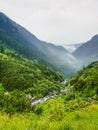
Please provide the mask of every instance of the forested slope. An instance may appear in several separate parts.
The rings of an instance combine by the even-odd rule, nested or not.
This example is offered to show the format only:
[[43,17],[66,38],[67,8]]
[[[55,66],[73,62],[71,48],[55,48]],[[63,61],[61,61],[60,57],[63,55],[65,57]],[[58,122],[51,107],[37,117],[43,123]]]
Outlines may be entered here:
[[97,96],[98,99],[98,61],[92,63],[91,64],[86,67],[85,67],[74,75],[68,82],[68,87],[71,87],[73,91],[73,93],[77,93],[76,92],[80,93],[81,96],[90,97]]
[[60,87],[59,84],[63,79],[62,75],[58,72],[57,73],[52,71],[52,70],[47,67],[43,66],[45,65],[40,65],[35,62],[29,60],[24,58],[16,53],[16,52],[7,48],[3,46],[1,46],[0,58],[0,81],[3,85],[5,90],[8,91],[12,91],[16,89],[28,93],[32,94],[32,96],[39,96],[37,95],[43,96],[49,93],[49,92],[53,92],[55,89],[55,91],[59,91]]

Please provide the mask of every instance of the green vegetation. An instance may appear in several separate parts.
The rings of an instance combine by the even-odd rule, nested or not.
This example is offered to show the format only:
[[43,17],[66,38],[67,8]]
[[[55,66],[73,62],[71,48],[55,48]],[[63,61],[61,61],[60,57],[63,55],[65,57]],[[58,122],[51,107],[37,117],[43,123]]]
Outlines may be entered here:
[[61,95],[59,95],[35,106],[31,105],[32,98],[36,98],[35,99],[43,97],[51,93],[54,94],[60,94],[60,89],[65,86],[60,83],[63,79],[62,75],[58,72],[54,72],[49,68],[43,65],[39,65],[36,61],[31,61],[21,56],[14,51],[9,49],[5,46],[1,44],[0,49],[0,130],[56,130],[98,130],[98,62],[95,62],[84,68],[78,72],[67,82],[66,87],[62,92],[61,90]]
[[0,129],[3,130],[97,130],[98,128],[98,105],[92,105],[84,109],[75,111],[74,112],[66,113],[62,119],[63,120],[56,121],[58,120],[51,120],[48,115],[48,117],[44,115],[42,115],[40,116],[32,113],[18,114],[11,115],[3,113],[0,114]]
[[[41,41],[38,39],[36,37],[26,30],[18,25],[14,23],[9,18],[4,15],[3,16],[7,20],[6,24],[3,18],[2,20],[2,14],[1,13],[0,22],[0,46],[3,42],[3,46],[4,45],[10,49],[12,49],[19,54],[26,58],[31,60],[35,60],[37,62],[42,65],[43,64],[47,66],[52,69],[52,70],[56,72],[57,71],[61,72],[64,76],[68,78],[74,74],[76,70],[76,69],[71,66],[68,65],[64,63],[60,60],[62,58],[58,58],[59,56],[59,54],[60,52],[62,56],[63,54],[62,52],[63,50],[65,54],[66,52],[66,50],[64,51],[64,48],[58,46],[58,47],[51,44],[47,44],[46,42]],[[57,54],[54,53],[56,52]]]
[[96,62],[94,62],[89,65],[86,67],[85,67],[81,70],[74,75],[76,76],[74,76],[68,81],[67,85],[71,91],[71,95],[73,93],[75,97],[76,93],[80,96],[85,97],[92,97],[96,99],[98,99],[98,61]]
[[63,79],[62,75],[58,72],[56,73],[52,71],[52,70],[47,67],[43,66],[45,65],[40,65],[32,61],[25,59],[13,51],[8,49],[2,48],[5,49],[4,52],[0,53],[0,81],[4,87],[5,91],[12,91],[16,89],[26,93],[29,93],[33,95],[31,96],[39,96],[39,93],[42,97],[48,94],[49,92],[58,91],[60,90],[60,83]]
[[[43,97],[51,93],[59,93],[61,87],[64,87],[60,83],[63,79],[62,75],[58,72],[54,72],[49,68],[43,65],[39,65],[36,61],[31,61],[21,56],[14,51],[9,49],[5,46],[2,43],[0,46],[0,100],[0,110],[8,113],[21,112],[25,112],[30,111],[32,110],[31,105],[31,99],[34,98],[36,99],[39,98]],[[29,98],[30,96],[30,100]]]
[[30,99],[29,101],[25,94],[22,93],[18,91],[14,91],[12,92],[8,93],[10,92],[0,92],[0,111],[12,114],[12,113],[19,112],[27,112],[31,110],[32,108],[31,109],[31,104]]
[[[65,54],[64,48],[55,46],[51,44],[48,45],[44,42],[39,40],[23,28],[19,26],[12,21],[1,13],[0,14],[0,73],[0,130],[98,130],[98,61],[94,62],[75,74],[71,79],[67,81],[66,87],[61,83],[64,79],[62,75],[58,72],[51,71],[50,66],[54,71],[59,70],[68,77],[73,74],[75,70],[69,66],[63,64],[58,61],[59,60],[58,56],[54,55],[54,50],[58,54],[60,53]],[[44,102],[36,105],[32,105],[32,102],[47,95],[53,96],[55,97],[51,98]],[[49,48],[52,49],[52,51],[49,51]],[[43,51],[46,50],[46,52]]]

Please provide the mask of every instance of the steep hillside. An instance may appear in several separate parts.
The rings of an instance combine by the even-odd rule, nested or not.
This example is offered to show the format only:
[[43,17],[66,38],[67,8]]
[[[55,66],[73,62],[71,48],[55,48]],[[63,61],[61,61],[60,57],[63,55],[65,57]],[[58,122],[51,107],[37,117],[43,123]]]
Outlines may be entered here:
[[83,64],[88,63],[89,63],[93,61],[98,60],[98,35],[95,35],[92,39],[85,43],[83,45],[76,49],[77,50],[73,52],[73,55],[77,58],[83,62],[85,63]]
[[[76,62],[76,58],[73,56],[64,48],[63,47],[54,45],[40,40],[24,28],[21,26],[17,24],[2,13],[0,13],[0,41],[2,42],[10,48],[15,50],[18,53],[30,59],[37,60],[38,63],[44,64],[49,66],[55,70],[60,70],[64,75],[68,77],[73,71],[74,73],[74,65]],[[63,65],[64,69],[62,71],[62,67]],[[67,69],[67,73],[66,71]]]
[[52,71],[52,70],[47,67],[43,66],[45,65],[40,65],[32,61],[26,59],[19,55],[14,51],[7,48],[3,46],[0,46],[0,81],[1,85],[0,86],[0,90],[7,91],[20,91],[24,93],[29,94],[33,96],[40,97],[42,97],[46,95],[51,92],[53,93],[53,91],[58,92],[60,88],[60,83],[63,79],[62,75],[58,72],[57,73]]
[[81,70],[75,74],[76,75],[72,77],[67,84],[67,85],[72,91],[75,96],[75,92],[76,93],[81,96],[84,97],[82,96],[87,97],[94,97],[98,99],[98,61],[97,61],[95,62],[94,62],[89,65]]

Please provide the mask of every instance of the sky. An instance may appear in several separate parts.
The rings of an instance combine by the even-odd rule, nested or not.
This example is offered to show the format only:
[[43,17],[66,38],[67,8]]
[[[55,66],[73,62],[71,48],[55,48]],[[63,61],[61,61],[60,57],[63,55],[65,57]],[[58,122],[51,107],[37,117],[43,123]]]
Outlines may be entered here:
[[93,36],[96,34],[98,34],[98,0],[0,0],[0,11],[4,13],[9,17],[27,29],[41,40],[42,40],[53,43],[57,45],[72,44],[77,43],[81,43],[89,40]]

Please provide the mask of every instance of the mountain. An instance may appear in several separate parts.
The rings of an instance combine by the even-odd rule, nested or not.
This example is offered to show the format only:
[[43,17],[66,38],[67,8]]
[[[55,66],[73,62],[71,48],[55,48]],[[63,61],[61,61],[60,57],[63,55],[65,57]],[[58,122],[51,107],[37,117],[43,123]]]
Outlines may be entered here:
[[66,44],[62,46],[69,51],[71,53],[73,53],[76,49],[82,45],[82,43],[79,43],[75,44]]
[[40,40],[35,36],[32,34],[27,30],[13,21],[4,14],[2,13],[0,13],[0,41],[8,47],[15,50],[18,53],[26,57],[27,58],[32,59],[39,63],[44,64],[54,69],[55,70],[60,70],[66,77],[70,76],[72,72],[73,74],[74,67],[75,61],[76,63],[76,58],[67,50],[63,47],[61,46],[57,46],[50,43],[45,42]]
[[92,38],[92,39],[86,42],[74,51],[73,54],[74,56],[83,62],[83,64],[93,62],[91,61],[95,61],[98,60],[98,34],[93,37]]

